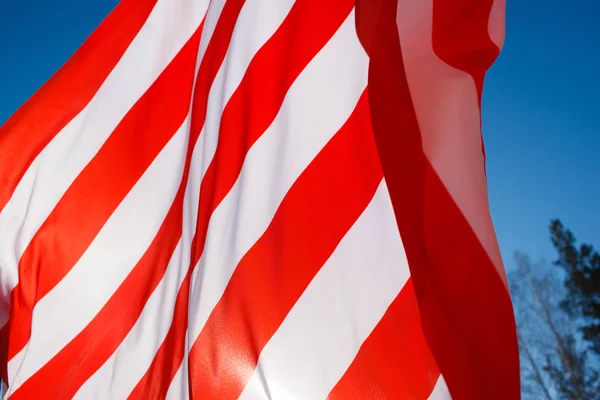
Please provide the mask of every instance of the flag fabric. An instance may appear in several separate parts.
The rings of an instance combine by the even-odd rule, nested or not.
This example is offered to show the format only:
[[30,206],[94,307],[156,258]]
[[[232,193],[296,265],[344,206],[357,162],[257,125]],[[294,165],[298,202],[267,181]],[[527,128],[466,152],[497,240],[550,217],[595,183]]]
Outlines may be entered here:
[[519,399],[519,378],[515,327],[503,268],[488,209],[480,115],[483,76],[502,46],[504,0],[123,0],[74,55],[0,130],[0,356],[9,399],[450,399]]
[[358,0],[357,5],[357,31],[370,57],[369,84],[370,108],[378,151],[411,271],[422,319],[424,333],[454,399],[511,399],[520,397],[518,349],[515,324],[507,283],[488,208],[485,157],[481,132],[480,108],[485,73],[497,57],[504,40],[505,0]]

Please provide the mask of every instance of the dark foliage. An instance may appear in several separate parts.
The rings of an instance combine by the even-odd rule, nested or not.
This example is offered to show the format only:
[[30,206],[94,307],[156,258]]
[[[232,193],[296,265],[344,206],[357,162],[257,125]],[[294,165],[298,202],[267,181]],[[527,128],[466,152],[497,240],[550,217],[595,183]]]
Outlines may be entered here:
[[581,321],[579,328],[585,340],[589,343],[591,350],[600,356],[600,255],[591,245],[583,244],[577,247],[574,235],[558,220],[553,220],[550,226],[551,240],[559,256],[554,264],[562,268],[567,275],[565,285],[567,292],[561,306],[568,314]]

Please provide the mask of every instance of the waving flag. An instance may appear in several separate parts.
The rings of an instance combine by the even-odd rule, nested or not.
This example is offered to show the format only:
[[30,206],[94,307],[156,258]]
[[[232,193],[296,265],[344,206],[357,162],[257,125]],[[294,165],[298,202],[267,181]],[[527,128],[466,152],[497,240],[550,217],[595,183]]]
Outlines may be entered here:
[[9,399],[450,399],[515,399],[519,397],[517,345],[509,295],[488,209],[479,109],[484,75],[503,43],[503,0],[123,0],[68,62],[0,129],[0,343]]

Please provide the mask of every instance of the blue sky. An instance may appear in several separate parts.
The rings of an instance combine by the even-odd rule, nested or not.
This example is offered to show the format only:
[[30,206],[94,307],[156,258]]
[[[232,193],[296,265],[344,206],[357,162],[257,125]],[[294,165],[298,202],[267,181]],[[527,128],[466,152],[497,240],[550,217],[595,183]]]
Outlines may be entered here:
[[[600,3],[594,0],[508,0],[507,17],[507,38],[502,54],[488,74],[483,101],[483,121],[486,144],[491,209],[501,247],[507,266],[512,265],[512,253],[518,249],[536,257],[554,258],[554,254],[548,238],[547,228],[550,218],[559,217],[580,239],[600,245],[600,183],[600,77],[599,29]],[[117,0],[54,0],[32,0],[27,2],[7,1],[0,5],[0,124],[4,122],[19,106],[61,66],[116,4]]]
[[562,0],[508,0],[507,15],[507,35],[504,49],[496,63],[490,70],[484,91],[483,120],[488,160],[488,174],[491,208],[505,262],[510,266],[513,251],[519,249],[535,257],[541,256],[553,260],[554,252],[548,239],[547,226],[550,218],[560,218],[582,240],[600,246],[600,71],[600,30],[598,26],[600,3],[594,0],[577,0],[570,2]]

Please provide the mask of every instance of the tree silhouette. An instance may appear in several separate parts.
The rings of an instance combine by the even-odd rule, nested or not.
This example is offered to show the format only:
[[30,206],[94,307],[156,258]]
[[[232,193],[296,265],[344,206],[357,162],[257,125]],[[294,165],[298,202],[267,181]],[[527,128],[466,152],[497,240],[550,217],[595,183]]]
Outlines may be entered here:
[[575,318],[585,341],[590,345],[591,350],[600,356],[600,255],[590,244],[583,244],[577,247],[575,238],[571,231],[565,228],[559,220],[553,220],[550,226],[551,240],[559,256],[554,264],[562,268],[567,275],[565,286],[567,293],[561,304],[562,308],[570,315]]
[[530,398],[552,400],[556,399],[579,400],[600,400],[600,376],[589,359],[585,346],[581,346],[577,339],[577,328],[573,321],[571,315],[565,312],[560,305],[565,293],[559,278],[548,273],[548,268],[541,265],[532,265],[528,257],[517,253],[515,257],[517,269],[509,273],[517,323],[521,361],[523,398]]

